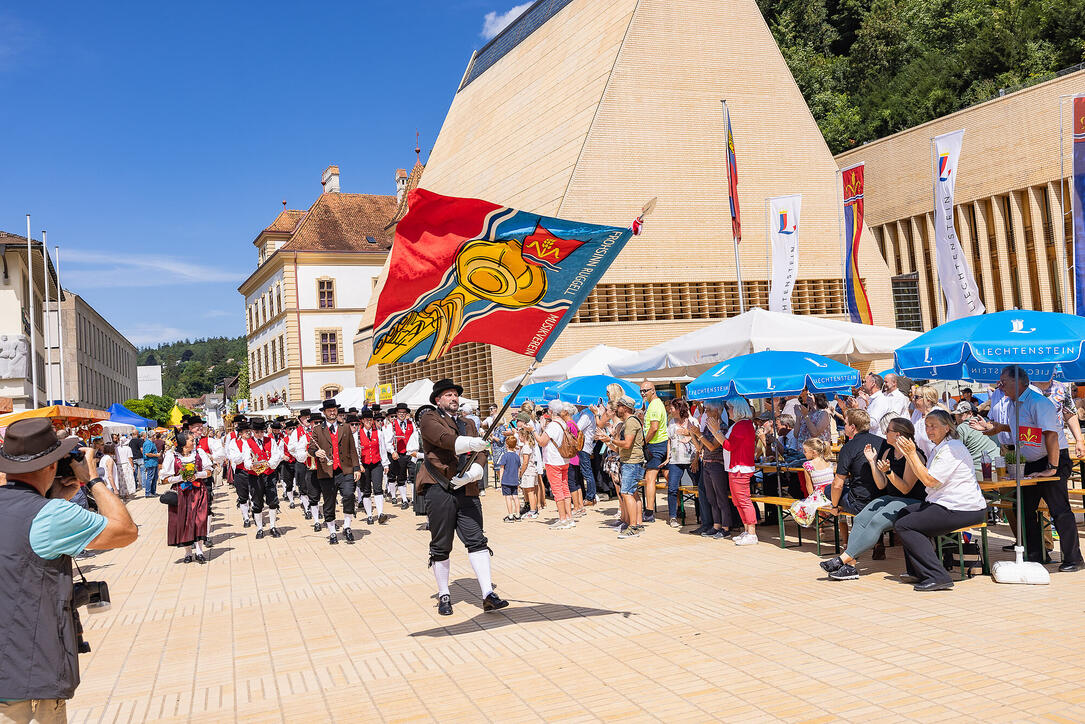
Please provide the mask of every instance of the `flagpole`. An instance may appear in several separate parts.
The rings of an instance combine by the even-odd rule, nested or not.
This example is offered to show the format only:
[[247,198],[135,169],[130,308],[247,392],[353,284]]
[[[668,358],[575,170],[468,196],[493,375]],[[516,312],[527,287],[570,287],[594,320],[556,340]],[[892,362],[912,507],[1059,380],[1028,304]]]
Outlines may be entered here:
[[28,362],[31,369],[32,393],[33,409],[38,408],[38,390],[37,383],[36,350],[34,315],[35,311],[34,298],[31,229],[30,213],[26,217],[27,236],[28,290],[28,299],[30,338],[30,354]]
[[47,362],[45,383],[46,387],[46,405],[51,404],[52,396],[52,359],[50,325],[50,285],[48,272],[50,260],[47,251],[47,230],[42,230],[42,240],[44,275],[45,299],[44,297],[43,331],[44,343],[46,348]]
[[[509,409],[514,399],[524,385],[526,381],[535,371],[541,359],[535,358],[518,382],[514,390],[509,394],[504,403],[502,408],[492,417],[491,427],[484,432],[480,430],[480,436],[488,437],[491,430],[495,427],[497,423]],[[466,459],[464,463],[458,469],[457,475],[462,475],[469,467],[478,453],[474,453]]]
[[767,246],[766,263],[766,277],[768,284],[766,301],[766,306],[771,312],[771,295],[773,279],[772,257],[773,249],[771,233],[772,224],[770,206],[771,197],[766,197],[763,203],[766,222],[766,242]]
[[[732,237],[735,257],[736,275],[740,310],[740,314],[745,312],[744,292],[743,288],[740,256],[739,251],[739,242],[737,237],[734,233],[734,221],[732,217]],[[730,132],[729,111],[727,107],[725,98],[720,100],[723,108],[725,139],[725,168],[728,193],[730,196],[730,186],[731,182],[730,173],[730,167],[728,139]]]
[[57,305],[58,339],[59,370],[60,374],[60,400],[62,405],[66,403],[66,384],[64,360],[64,337],[62,319],[62,290],[60,266],[60,255],[59,244],[55,248],[56,262],[55,262],[57,285]]

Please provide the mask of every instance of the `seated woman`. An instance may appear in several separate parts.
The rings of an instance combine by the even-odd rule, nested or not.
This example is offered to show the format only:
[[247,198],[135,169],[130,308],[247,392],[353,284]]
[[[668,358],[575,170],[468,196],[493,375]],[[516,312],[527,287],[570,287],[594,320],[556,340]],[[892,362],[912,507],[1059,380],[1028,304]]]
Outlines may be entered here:
[[983,523],[987,505],[978,484],[972,459],[966,447],[957,439],[954,421],[948,412],[936,409],[929,412],[925,417],[926,432],[934,446],[926,466],[919,457],[915,443],[903,437],[898,438],[896,446],[926,489],[926,502],[909,504],[900,514],[894,526],[904,548],[908,576],[917,591],[951,590],[953,583],[931,539],[962,528]]
[[[860,577],[856,565],[858,556],[875,547],[884,532],[891,530],[898,516],[908,505],[925,500],[925,491],[916,474],[906,463],[906,459],[895,447],[897,439],[904,438],[915,443],[915,429],[907,418],[898,417],[890,419],[886,426],[886,439],[877,452],[869,444],[865,446],[864,454],[870,464],[877,488],[887,492],[868,503],[854,518],[846,549],[840,556],[819,563],[832,580],[851,580]],[[926,460],[919,451],[921,460]]]

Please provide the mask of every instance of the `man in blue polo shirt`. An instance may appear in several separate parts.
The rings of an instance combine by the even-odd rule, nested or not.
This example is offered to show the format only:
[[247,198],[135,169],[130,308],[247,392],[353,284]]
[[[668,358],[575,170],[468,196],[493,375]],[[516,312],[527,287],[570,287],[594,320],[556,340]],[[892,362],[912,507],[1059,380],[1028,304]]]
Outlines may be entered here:
[[153,437],[149,434],[147,439],[143,445],[143,459],[144,483],[145,497],[152,497],[156,495],[157,480],[161,454],[155,441],[161,437],[161,433],[156,433]]
[[[66,721],[66,700],[72,697],[79,682],[77,651],[77,617],[73,600],[72,556],[87,548],[102,550],[123,547],[136,540],[138,531],[124,504],[97,475],[93,451],[85,447],[82,463],[69,458],[80,442],[78,438],[58,439],[49,418],[32,418],[12,422],[0,447],[0,469],[7,481],[0,489],[0,621],[4,624],[0,651],[0,721],[53,723]],[[68,502],[81,488],[95,499],[100,515]],[[58,476],[59,461],[70,462],[71,471]]]

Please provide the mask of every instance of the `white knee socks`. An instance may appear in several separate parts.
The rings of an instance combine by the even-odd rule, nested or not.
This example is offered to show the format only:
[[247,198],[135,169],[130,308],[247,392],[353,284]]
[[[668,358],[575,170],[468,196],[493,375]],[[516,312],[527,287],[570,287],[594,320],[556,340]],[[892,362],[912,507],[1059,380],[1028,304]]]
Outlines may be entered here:
[[204,555],[204,550],[200,541],[195,541],[194,544],[196,554],[200,555]]
[[352,527],[352,514],[348,514],[344,513],[344,518],[343,529],[347,529]]
[[254,514],[255,523],[258,530],[263,530],[264,524],[264,519],[263,510],[259,513]]
[[250,518],[249,505],[248,503],[241,503],[240,508],[243,519],[247,519]]
[[277,509],[269,509],[269,527],[274,528],[276,527],[277,517]]
[[449,595],[450,559],[445,560],[433,562],[432,567],[437,583],[439,595]]
[[367,496],[362,498],[363,507],[366,513],[367,517],[372,515],[372,509],[373,505],[371,496]]
[[337,533],[335,521],[325,523],[330,534],[334,535]]
[[469,553],[469,560],[474,570],[480,586],[482,598],[484,598],[493,592],[491,577],[490,558],[490,554],[488,550],[483,550]]
[[406,485],[397,486],[398,497],[400,498],[401,502],[406,503],[407,499]]
[[375,497],[376,510],[378,515],[379,516],[383,514],[384,497],[382,495]]

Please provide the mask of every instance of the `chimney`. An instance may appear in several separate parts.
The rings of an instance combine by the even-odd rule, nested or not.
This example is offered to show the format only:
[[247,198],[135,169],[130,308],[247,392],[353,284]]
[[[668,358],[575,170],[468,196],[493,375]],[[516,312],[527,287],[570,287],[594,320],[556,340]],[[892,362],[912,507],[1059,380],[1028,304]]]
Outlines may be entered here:
[[397,169],[395,176],[396,188],[397,202],[402,202],[404,194],[405,193],[408,179],[408,175],[406,169]]
[[321,183],[323,187],[323,193],[340,193],[339,168],[337,165],[330,165],[323,171]]

